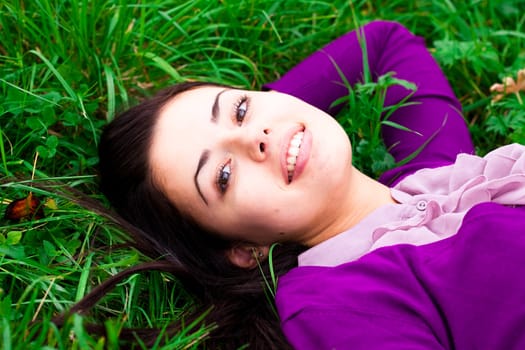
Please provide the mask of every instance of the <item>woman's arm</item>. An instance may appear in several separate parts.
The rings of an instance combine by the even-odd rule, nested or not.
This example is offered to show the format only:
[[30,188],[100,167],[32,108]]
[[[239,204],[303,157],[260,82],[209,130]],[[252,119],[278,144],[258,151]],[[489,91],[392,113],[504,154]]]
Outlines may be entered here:
[[[393,184],[405,176],[422,168],[431,168],[453,163],[457,154],[462,152],[473,153],[473,147],[467,127],[462,117],[460,104],[439,67],[426,48],[422,39],[411,34],[406,28],[396,22],[374,21],[362,27],[361,32],[366,41],[369,68],[374,79],[389,72],[395,72],[395,77],[415,83],[418,89],[408,100],[417,104],[398,109],[389,119],[418,133],[408,132],[386,126],[382,129],[384,140],[397,162],[401,161],[427,143],[423,149],[416,157],[406,164],[389,171],[380,178],[382,182]],[[348,94],[334,63],[341,69],[350,84],[354,84],[362,79],[363,71],[362,54],[356,31],[352,31],[327,45],[304,60],[278,80],[264,87],[293,95],[333,115],[338,112],[339,108],[329,108],[333,101]],[[388,90],[385,105],[393,105],[405,98],[410,92],[402,87],[394,86]]]

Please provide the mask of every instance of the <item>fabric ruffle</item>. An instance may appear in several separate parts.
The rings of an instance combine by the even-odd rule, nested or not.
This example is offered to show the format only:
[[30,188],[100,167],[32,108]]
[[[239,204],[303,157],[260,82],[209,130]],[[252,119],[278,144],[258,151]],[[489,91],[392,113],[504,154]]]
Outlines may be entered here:
[[423,169],[408,177],[391,190],[393,198],[400,203],[417,207],[419,203],[425,203],[425,208],[408,220],[401,220],[378,228],[373,232],[372,239],[374,243],[371,248],[374,249],[379,247],[402,243],[417,244],[425,244],[449,237],[457,232],[467,211],[477,204],[488,202],[492,202],[505,205],[525,205],[525,146],[517,144],[512,144],[494,150],[482,158],[477,156],[464,154],[458,155],[456,163],[452,165],[434,169]]

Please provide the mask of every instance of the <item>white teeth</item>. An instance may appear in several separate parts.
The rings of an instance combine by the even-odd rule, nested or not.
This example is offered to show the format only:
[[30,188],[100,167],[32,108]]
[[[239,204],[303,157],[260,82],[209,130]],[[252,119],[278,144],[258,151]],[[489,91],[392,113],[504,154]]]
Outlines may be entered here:
[[287,152],[287,157],[286,162],[287,160],[288,181],[291,182],[295,168],[295,166],[304,134],[304,132],[300,131],[295,134],[292,138]]
[[288,155],[293,156],[297,156],[299,153],[299,147],[290,147],[288,150]]
[[291,146],[295,147],[299,147],[301,145],[302,139],[300,139],[295,137],[293,138],[292,139],[290,143]]

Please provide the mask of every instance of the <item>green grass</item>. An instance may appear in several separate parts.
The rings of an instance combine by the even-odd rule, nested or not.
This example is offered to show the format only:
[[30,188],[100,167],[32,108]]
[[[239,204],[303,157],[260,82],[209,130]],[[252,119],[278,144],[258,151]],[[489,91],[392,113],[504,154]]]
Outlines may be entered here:
[[[51,317],[66,310],[96,285],[119,271],[145,260],[140,254],[119,244],[123,242],[120,230],[110,226],[102,215],[77,204],[67,195],[69,187],[103,201],[96,189],[95,174],[97,140],[102,126],[120,110],[160,88],[185,79],[208,80],[257,89],[265,82],[273,80],[321,45],[362,23],[379,18],[398,21],[425,38],[428,46],[441,65],[464,106],[466,117],[480,154],[509,142],[525,143],[525,107],[514,94],[493,105],[488,87],[525,67],[525,7],[523,0],[478,1],[414,0],[369,1],[325,0],[312,1],[258,0],[127,1],[123,0],[76,1],[62,0],[1,0],[0,8],[0,210],[5,210],[7,204],[32,192],[45,204],[46,217],[22,222],[0,220],[0,344],[3,349],[53,349],[118,348],[117,335],[121,327],[162,326],[179,316],[193,302],[170,276],[154,272],[132,276],[107,295],[88,318],[74,317],[61,329],[49,322]],[[206,329],[174,335],[163,348],[197,348]],[[106,339],[89,336],[82,324],[88,320],[104,324],[112,335]],[[375,109],[379,100],[365,85],[355,97],[363,108]],[[363,123],[352,127],[364,131],[368,142],[375,144],[378,134]],[[383,153],[379,152],[371,157],[378,164],[385,161]],[[356,162],[370,163],[356,150]]]

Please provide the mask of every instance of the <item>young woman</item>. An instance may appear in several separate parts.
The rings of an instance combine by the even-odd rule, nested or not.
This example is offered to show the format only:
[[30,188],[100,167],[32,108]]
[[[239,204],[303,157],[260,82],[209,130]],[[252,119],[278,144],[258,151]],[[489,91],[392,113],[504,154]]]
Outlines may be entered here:
[[[376,21],[359,30],[367,46],[367,63],[373,78],[393,71],[396,77],[415,83],[418,90],[407,99],[411,103],[393,113],[388,119],[408,129],[383,127],[384,141],[396,160],[411,159],[386,173],[376,182],[353,167],[350,141],[332,116],[339,110],[331,107],[334,101],[348,93],[343,80],[355,83],[363,76],[363,60],[357,32],[350,32],[313,54],[277,81],[258,92],[205,83],[184,83],[168,89],[117,117],[104,131],[100,148],[101,188],[117,211],[137,228],[133,234],[138,247],[154,258],[163,258],[172,269],[202,301],[204,306],[215,305],[207,319],[219,326],[210,336],[209,347],[235,348],[249,343],[250,348],[345,349],[411,348],[416,349],[513,349],[525,347],[525,280],[518,275],[525,266],[525,239],[520,234],[525,222],[525,165],[524,147],[517,145],[506,146],[482,158],[476,156],[455,95],[422,41],[397,23]],[[271,252],[273,268],[280,277],[277,287],[276,304],[280,319],[275,316],[264,287]],[[388,90],[385,105],[394,105],[411,93],[399,85]]]

